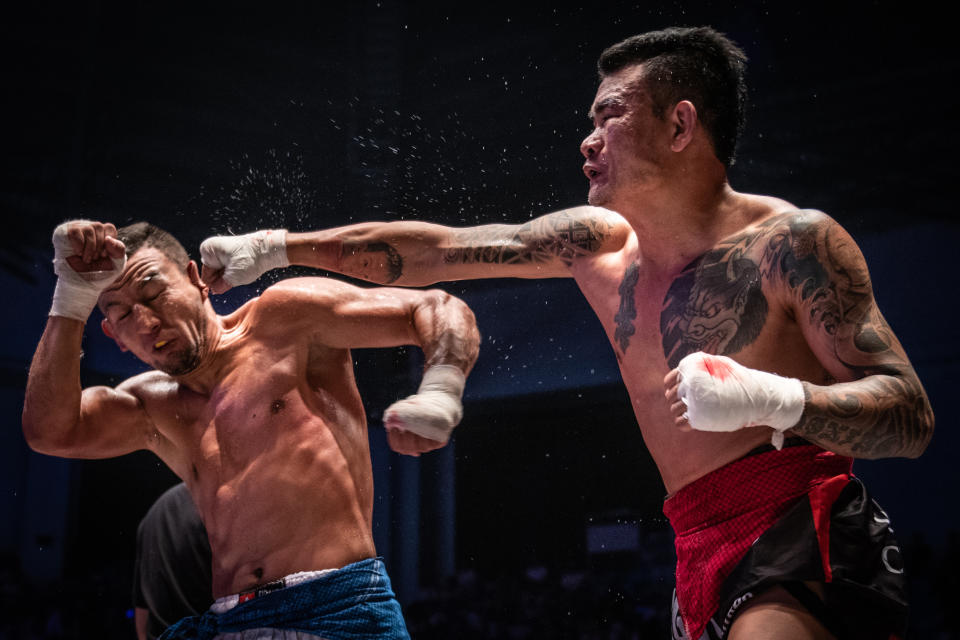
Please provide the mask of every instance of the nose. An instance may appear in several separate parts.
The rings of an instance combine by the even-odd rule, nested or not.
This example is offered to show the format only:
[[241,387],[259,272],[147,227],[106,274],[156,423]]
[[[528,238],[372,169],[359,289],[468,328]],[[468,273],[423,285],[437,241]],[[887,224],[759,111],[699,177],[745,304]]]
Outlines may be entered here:
[[603,142],[598,130],[595,129],[581,142],[580,149],[583,156],[588,159],[595,156],[603,146]]
[[133,314],[135,323],[138,333],[147,334],[155,333],[160,328],[160,322],[158,317],[146,306],[139,304],[135,304],[132,308],[131,313]]

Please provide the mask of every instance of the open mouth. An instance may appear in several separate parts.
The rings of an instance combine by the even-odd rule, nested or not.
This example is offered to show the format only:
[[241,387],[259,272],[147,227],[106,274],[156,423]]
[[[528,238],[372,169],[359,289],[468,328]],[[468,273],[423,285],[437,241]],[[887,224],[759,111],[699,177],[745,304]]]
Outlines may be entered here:
[[159,351],[163,350],[166,346],[170,344],[171,340],[160,340],[154,343],[153,347],[155,351]]

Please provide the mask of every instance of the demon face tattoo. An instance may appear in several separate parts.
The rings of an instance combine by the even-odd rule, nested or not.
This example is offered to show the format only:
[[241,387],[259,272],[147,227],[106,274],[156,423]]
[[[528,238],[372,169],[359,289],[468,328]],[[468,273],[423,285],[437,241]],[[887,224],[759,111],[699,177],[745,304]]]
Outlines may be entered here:
[[735,353],[756,339],[766,320],[768,305],[761,289],[761,271],[757,264],[738,251],[726,248],[710,251],[692,263],[675,279],[666,296],[661,314],[661,331],[664,353],[670,366],[675,367],[684,356],[697,351],[726,355]]

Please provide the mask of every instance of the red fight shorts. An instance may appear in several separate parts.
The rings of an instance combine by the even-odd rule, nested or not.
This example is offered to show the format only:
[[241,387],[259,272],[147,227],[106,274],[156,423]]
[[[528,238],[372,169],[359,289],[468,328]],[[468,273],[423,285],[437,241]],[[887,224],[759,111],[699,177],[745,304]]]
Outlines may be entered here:
[[[688,639],[699,639],[721,604],[722,585],[761,534],[768,530],[802,498],[809,495],[811,505],[818,501],[829,506],[851,479],[852,460],[811,445],[802,445],[750,455],[711,472],[684,487],[665,501],[664,512],[674,529],[677,558],[676,596]],[[829,507],[814,526],[818,531],[829,528]]]

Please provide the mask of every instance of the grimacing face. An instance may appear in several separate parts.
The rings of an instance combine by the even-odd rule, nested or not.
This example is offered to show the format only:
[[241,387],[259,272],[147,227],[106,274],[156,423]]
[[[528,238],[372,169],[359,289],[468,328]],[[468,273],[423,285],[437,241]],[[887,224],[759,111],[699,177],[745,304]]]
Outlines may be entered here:
[[112,338],[123,351],[130,351],[142,361],[156,369],[175,376],[187,374],[198,366],[205,346],[207,317],[204,305],[207,295],[206,288],[200,280],[195,263],[191,262],[185,272],[154,247],[143,247],[131,255],[122,276],[100,295],[99,305],[105,316],[102,325],[105,334]]
[[590,182],[588,201],[593,206],[606,206],[616,210],[620,203],[636,196],[635,191],[641,191],[656,183],[663,163],[663,155],[669,147],[668,133],[669,129],[665,120],[655,115],[652,100],[644,86],[642,65],[632,65],[602,79],[590,111],[593,129],[581,144],[581,152],[585,158],[584,172]]

